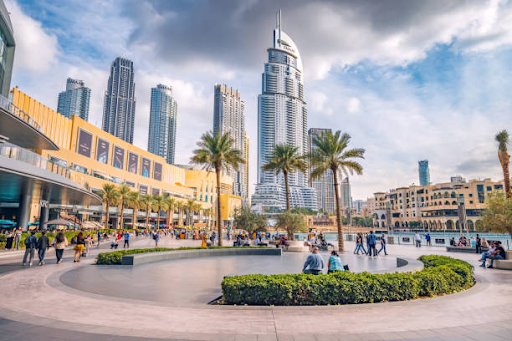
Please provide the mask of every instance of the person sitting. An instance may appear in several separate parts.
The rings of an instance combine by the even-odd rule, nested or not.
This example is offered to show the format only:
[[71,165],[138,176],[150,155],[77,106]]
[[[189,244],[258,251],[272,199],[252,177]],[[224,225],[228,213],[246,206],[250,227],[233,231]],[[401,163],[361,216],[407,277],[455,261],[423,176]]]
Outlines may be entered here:
[[343,266],[340,258],[337,252],[336,251],[332,251],[328,261],[328,274],[335,272],[344,271],[344,267]]
[[496,247],[495,243],[491,243],[491,246],[487,252],[483,252],[480,259],[477,261],[484,261],[488,258],[495,252],[496,248]]
[[450,240],[450,246],[456,246],[455,238],[453,236]]
[[324,263],[323,258],[322,256],[318,254],[318,249],[317,247],[313,247],[312,252],[307,258],[305,263],[304,264],[303,269],[303,273],[317,275],[321,273],[324,267]]
[[[506,253],[504,249],[501,245],[501,242],[497,242],[497,246],[496,249],[490,258],[490,266],[489,264],[488,268],[493,268],[493,264],[494,260],[502,260],[506,259]],[[485,259],[483,263],[485,267]]]

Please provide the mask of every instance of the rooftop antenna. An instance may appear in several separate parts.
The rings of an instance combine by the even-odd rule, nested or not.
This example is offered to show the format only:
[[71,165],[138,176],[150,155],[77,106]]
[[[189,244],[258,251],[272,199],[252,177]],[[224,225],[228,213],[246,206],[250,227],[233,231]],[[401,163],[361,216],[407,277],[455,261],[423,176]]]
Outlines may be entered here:
[[278,35],[279,43],[280,45],[281,37],[281,11],[279,8],[279,10],[276,14],[276,27],[278,30]]

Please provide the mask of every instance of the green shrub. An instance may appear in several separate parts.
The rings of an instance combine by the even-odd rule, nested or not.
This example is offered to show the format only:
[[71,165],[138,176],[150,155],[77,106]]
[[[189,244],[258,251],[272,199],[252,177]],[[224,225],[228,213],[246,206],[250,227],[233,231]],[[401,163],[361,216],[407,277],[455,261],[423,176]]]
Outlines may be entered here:
[[[159,248],[137,249],[131,249],[100,253],[96,259],[96,265],[121,265],[122,257],[126,255],[145,253],[152,252],[173,251],[180,250],[186,250],[201,249],[201,247],[182,247],[180,248]],[[234,247],[215,246],[208,249],[217,249],[232,248]]]
[[386,301],[400,301],[412,299],[422,296],[433,296],[462,290],[474,284],[472,275],[473,267],[466,262],[443,256],[423,256],[418,259],[424,263],[424,270],[413,273],[404,273],[382,274],[340,272],[328,275],[287,274],[283,275],[250,275],[226,277],[221,283],[225,304],[254,305],[328,305],[370,303]]
[[0,242],[0,250],[1,250],[5,249],[6,245],[6,242]]

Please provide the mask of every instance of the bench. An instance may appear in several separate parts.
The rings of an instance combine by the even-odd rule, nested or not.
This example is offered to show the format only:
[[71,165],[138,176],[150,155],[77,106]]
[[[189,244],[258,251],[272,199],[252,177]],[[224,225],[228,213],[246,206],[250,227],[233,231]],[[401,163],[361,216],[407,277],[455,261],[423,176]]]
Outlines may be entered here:
[[[476,248],[474,247],[469,247],[451,246],[447,246],[446,249],[447,252],[454,252],[471,253],[475,253],[476,255]],[[489,250],[489,248],[487,247],[481,247],[483,253]]]
[[494,267],[498,269],[508,270],[512,270],[512,250],[508,250],[507,252],[506,250],[506,259],[504,260],[495,260],[494,263]]

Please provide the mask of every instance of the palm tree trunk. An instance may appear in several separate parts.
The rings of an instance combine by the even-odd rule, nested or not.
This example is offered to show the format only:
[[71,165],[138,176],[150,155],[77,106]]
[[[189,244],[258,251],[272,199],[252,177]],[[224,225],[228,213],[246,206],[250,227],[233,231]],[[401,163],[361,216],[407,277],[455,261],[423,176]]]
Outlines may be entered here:
[[149,222],[150,209],[148,208],[146,212],[146,219],[145,226],[146,230],[148,230]]
[[219,246],[222,246],[222,227],[221,206],[221,186],[220,171],[221,173],[220,167],[216,167],[217,193],[217,225],[219,242],[218,243]]
[[504,187],[505,193],[507,198],[511,198],[510,177],[509,169],[510,155],[506,152],[499,152],[499,157],[504,177]]
[[106,219],[105,228],[108,229],[109,227],[109,205],[107,200],[106,205]]
[[160,224],[160,217],[161,213],[161,209],[160,206],[158,210],[157,223],[157,230],[159,230]]
[[170,223],[170,211],[172,210],[168,209],[166,215],[166,220],[167,226],[169,229]]
[[288,173],[287,171],[283,171],[285,183],[286,201],[286,210],[289,211],[290,211],[290,207],[289,190],[288,177]]
[[121,204],[120,219],[119,218],[118,228],[122,229],[123,227],[123,220],[124,204],[124,200]]
[[338,241],[338,247],[340,252],[344,252],[344,243],[342,227],[342,223],[340,206],[339,191],[337,174],[337,170],[336,169],[332,169],[334,180],[335,199],[336,207],[336,213],[337,217],[336,219],[337,223]]
[[134,229],[138,228],[136,226],[136,220],[137,210],[135,205],[134,204],[133,211],[132,224],[132,228]]

